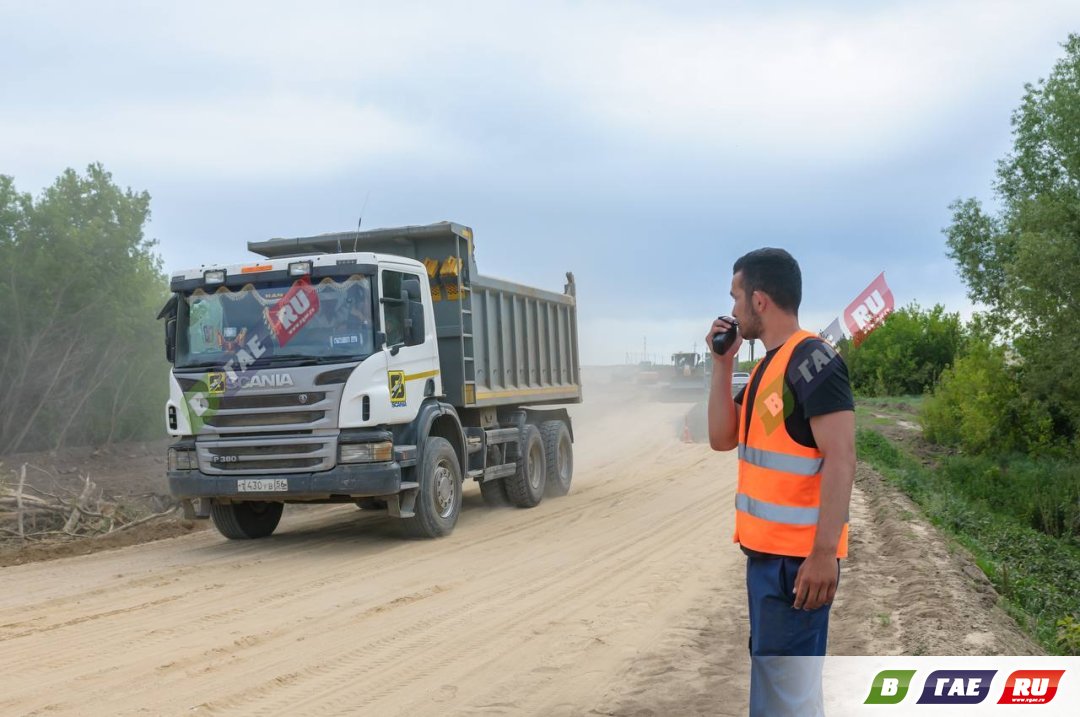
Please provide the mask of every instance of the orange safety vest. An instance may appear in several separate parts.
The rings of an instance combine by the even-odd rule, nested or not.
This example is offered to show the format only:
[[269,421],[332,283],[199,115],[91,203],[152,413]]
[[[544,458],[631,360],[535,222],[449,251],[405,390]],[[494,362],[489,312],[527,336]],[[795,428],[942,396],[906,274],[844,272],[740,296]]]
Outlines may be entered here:
[[[742,407],[738,452],[739,464],[734,541],[751,550],[784,556],[805,557],[812,551],[820,507],[820,486],[823,457],[819,449],[804,446],[794,441],[787,432],[784,419],[794,407],[794,398],[784,386],[788,365],[795,348],[807,338],[817,338],[815,333],[799,330],[787,340],[769,362],[758,384],[752,415],[747,401]],[[837,558],[847,557],[848,525],[845,521],[838,545]],[[761,366],[761,361],[754,367],[748,386],[752,386]],[[748,413],[752,421],[747,432]]]

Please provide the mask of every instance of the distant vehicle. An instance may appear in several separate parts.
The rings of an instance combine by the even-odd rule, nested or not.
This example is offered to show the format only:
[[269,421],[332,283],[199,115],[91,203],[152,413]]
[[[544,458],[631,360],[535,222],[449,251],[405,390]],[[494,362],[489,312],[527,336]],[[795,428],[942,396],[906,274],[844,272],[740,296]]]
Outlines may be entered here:
[[660,377],[659,367],[655,365],[652,361],[640,361],[637,367],[637,372],[635,378],[635,383],[639,385],[654,385],[659,381]]
[[672,355],[672,364],[666,368],[667,378],[659,388],[659,400],[674,401],[685,401],[696,402],[701,400],[707,395],[706,364],[702,355],[695,352],[680,352]]
[[747,372],[742,372],[738,371],[733,373],[732,378],[732,387],[733,395],[737,395],[749,382],[750,378],[750,374]]

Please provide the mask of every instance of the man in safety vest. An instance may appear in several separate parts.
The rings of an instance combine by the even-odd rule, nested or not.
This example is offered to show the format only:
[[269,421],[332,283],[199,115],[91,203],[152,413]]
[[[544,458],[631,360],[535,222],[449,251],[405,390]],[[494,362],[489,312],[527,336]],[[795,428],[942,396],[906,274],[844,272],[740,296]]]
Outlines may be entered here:
[[[710,445],[721,452],[738,448],[735,540],[746,554],[750,628],[751,676],[750,715],[821,715],[821,659],[826,650],[829,610],[839,581],[839,559],[847,556],[849,502],[855,470],[854,405],[846,365],[830,345],[798,325],[802,286],[799,264],[783,249],[764,248],[746,254],[734,264],[731,291],[740,337],[724,355],[711,354],[714,364],[708,410]],[[754,368],[749,383],[733,398],[731,378],[742,338],[762,340],[767,353]],[[728,320],[716,320],[705,341],[711,348],[713,335],[731,328]]]

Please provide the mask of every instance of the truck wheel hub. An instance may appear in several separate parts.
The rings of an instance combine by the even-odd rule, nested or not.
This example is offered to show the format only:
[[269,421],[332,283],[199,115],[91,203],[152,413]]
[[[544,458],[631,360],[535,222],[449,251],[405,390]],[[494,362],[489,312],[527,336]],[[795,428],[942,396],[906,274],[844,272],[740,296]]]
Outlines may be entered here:
[[450,516],[453,510],[455,499],[455,488],[453,476],[450,470],[441,462],[436,468],[434,474],[435,494],[435,498],[438,510],[441,517],[446,518]]

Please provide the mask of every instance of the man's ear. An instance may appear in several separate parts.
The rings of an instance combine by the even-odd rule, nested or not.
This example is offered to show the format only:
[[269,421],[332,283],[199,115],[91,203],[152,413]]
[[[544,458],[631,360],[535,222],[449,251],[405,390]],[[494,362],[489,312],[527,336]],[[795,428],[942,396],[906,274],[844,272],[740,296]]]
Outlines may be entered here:
[[751,303],[757,313],[763,313],[769,302],[769,296],[760,290],[755,290],[751,297]]

